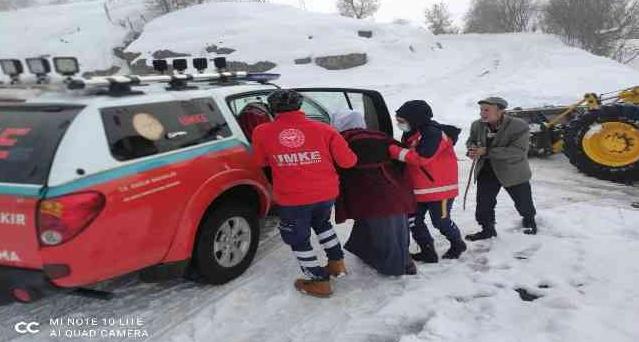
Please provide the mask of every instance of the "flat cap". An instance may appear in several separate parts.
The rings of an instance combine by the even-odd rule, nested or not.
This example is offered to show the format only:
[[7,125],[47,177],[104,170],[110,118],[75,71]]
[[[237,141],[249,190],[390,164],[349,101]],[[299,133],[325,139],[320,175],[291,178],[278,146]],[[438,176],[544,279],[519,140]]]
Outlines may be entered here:
[[479,101],[478,104],[486,104],[495,105],[502,109],[506,109],[508,106],[508,102],[504,99],[500,97],[489,97]]

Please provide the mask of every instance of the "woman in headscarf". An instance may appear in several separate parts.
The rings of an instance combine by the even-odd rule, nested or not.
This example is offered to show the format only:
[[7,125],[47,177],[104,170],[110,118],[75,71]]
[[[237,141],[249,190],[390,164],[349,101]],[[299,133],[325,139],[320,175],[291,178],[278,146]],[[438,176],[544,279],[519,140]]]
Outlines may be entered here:
[[336,202],[336,222],[340,223],[348,219],[356,220],[345,248],[382,274],[390,275],[416,274],[416,269],[408,250],[410,240],[409,236],[407,215],[415,210],[415,202],[410,181],[403,173],[401,164],[390,159],[388,148],[395,141],[383,132],[367,130],[363,115],[355,111],[347,110],[332,114],[332,124],[342,135],[358,158],[355,168],[340,171],[340,194]]

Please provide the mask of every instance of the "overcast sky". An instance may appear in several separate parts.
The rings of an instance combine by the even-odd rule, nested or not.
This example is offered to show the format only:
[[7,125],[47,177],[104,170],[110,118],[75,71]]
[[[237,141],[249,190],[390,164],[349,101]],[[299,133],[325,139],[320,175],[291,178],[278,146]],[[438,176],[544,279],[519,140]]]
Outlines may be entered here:
[[[421,24],[424,20],[423,13],[425,8],[441,0],[381,0],[382,4],[379,11],[375,16],[375,20],[381,22],[390,22],[396,19],[407,19]],[[336,12],[335,0],[271,0],[272,3],[279,3],[292,5],[300,7],[301,3],[305,3],[307,9],[313,11],[329,13]],[[448,0],[444,3],[447,3],[449,10],[455,18],[457,23],[460,23],[468,7],[471,0]]]

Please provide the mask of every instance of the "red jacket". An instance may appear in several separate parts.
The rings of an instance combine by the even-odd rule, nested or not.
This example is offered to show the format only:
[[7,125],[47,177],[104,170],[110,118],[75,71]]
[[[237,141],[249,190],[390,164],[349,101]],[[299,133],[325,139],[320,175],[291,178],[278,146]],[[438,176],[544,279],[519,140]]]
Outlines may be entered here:
[[357,158],[341,135],[329,125],[308,119],[302,111],[291,111],[277,114],[274,122],[263,124],[255,128],[252,139],[254,151],[254,160],[259,166],[271,166],[273,177],[273,193],[275,202],[280,205],[287,206],[306,205],[335,199],[339,191],[339,179],[334,164],[342,168],[350,168],[356,164]]
[[405,172],[409,173],[413,183],[413,191],[418,202],[426,202],[439,201],[457,197],[459,193],[458,180],[458,171],[457,158],[454,149],[452,140],[442,132],[442,139],[434,155],[430,158],[422,157],[416,152],[415,148],[419,143],[422,137],[420,133],[418,131],[408,138],[406,142],[410,149],[406,149],[396,145],[390,145],[389,150],[392,157],[408,164]]

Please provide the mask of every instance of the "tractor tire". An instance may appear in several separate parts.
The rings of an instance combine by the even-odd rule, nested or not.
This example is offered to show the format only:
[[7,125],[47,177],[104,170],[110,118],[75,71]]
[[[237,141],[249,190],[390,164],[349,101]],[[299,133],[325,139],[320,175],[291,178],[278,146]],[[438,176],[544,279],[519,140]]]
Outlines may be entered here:
[[564,133],[564,153],[568,158],[570,162],[586,175],[605,180],[624,183],[631,183],[639,180],[639,106],[633,105],[612,105],[603,106],[599,109],[586,112],[574,118],[566,127]]
[[223,284],[241,275],[250,265],[256,253],[259,240],[260,228],[257,210],[249,206],[233,202],[229,202],[210,211],[203,220],[200,226],[194,252],[194,262],[195,270],[207,284]]

